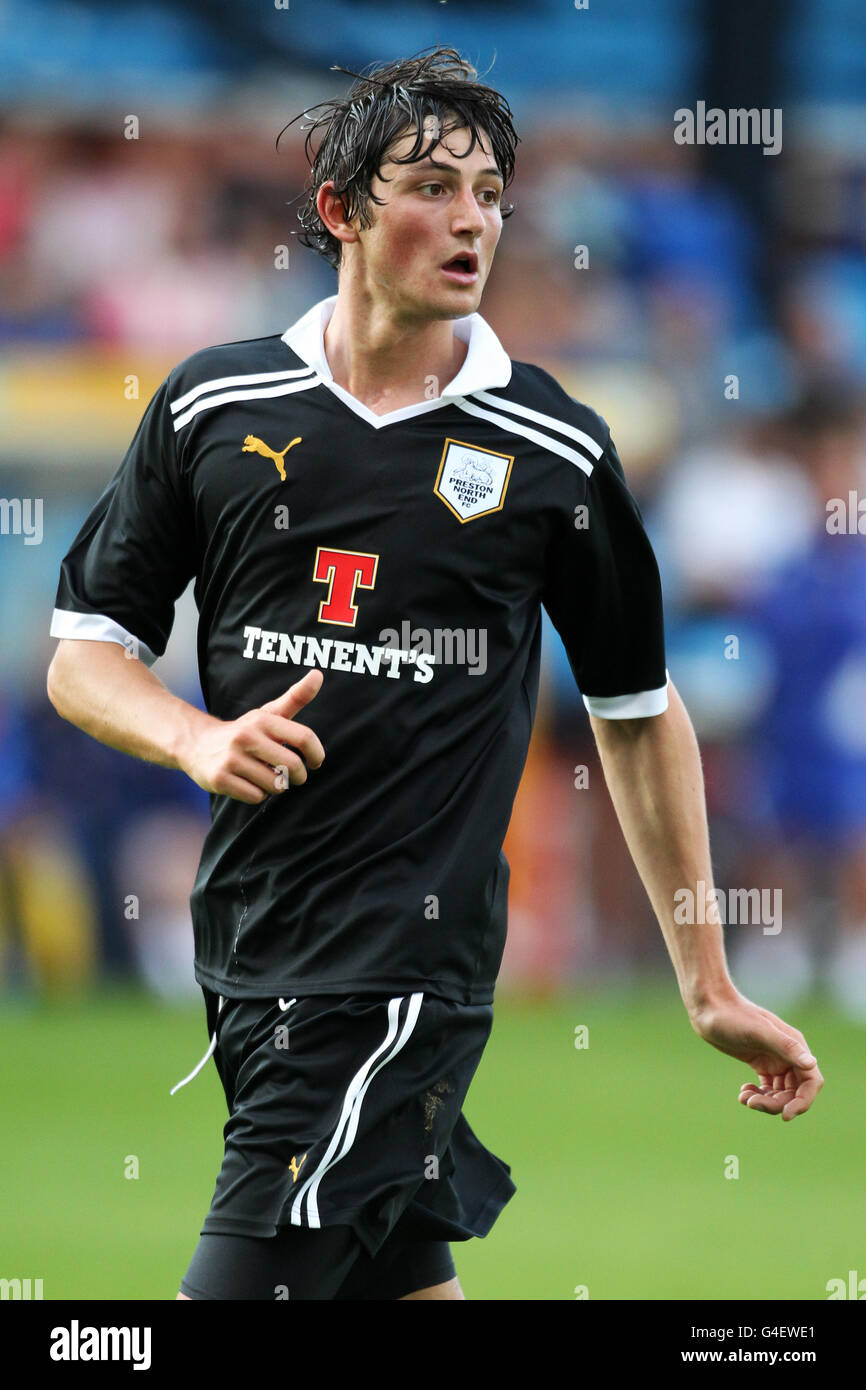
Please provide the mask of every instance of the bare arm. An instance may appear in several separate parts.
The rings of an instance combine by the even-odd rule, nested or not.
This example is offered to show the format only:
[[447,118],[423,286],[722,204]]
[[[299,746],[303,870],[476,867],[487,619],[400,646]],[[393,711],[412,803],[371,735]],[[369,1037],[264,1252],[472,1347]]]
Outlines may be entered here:
[[154,672],[117,642],[61,639],[48,670],[47,693],[58,714],[99,741],[128,754],[165,767],[179,768],[178,748],[210,723],[210,717],[171,693]]
[[181,769],[202,788],[255,805],[292,784],[304,783],[308,775],[303,759],[286,746],[300,749],[310,766],[317,769],[325,758],[322,744],[308,726],[292,722],[292,716],[315,697],[322,684],[321,672],[311,671],[279,698],[232,721],[221,721],[175,696],[149,668],[118,643],[77,639],[61,639],[48,671],[47,692],[58,714],[101,742],[136,757],[165,767]]
[[677,890],[689,889],[696,894],[699,880],[711,888],[712,876],[702,772],[697,742],[685,706],[671,683],[668,709],[663,715],[631,720],[591,719],[608,788],[629,849],[657,917],[676,973],[680,991],[694,1030],[713,1046],[754,1066],[762,1084],[744,1086],[740,1099],[749,1106],[790,1119],[808,1108],[824,1081],[801,1033],[740,995],[728,975],[720,923],[685,924],[674,921]]
[[675,923],[673,913],[676,890],[690,887],[693,893],[699,880],[711,887],[712,876],[702,771],[697,743],[688,714],[675,688],[669,685],[669,710],[659,716],[630,720],[591,719],[606,781],[626,842],[656,914],[675,969],[683,1001],[690,1014],[705,1004],[736,996],[736,990],[727,975],[721,925],[692,926]]

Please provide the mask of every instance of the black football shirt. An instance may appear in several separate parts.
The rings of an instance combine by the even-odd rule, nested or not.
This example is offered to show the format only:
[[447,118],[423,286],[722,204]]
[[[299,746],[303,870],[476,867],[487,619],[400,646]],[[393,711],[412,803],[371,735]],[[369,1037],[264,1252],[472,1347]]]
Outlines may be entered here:
[[323,670],[323,688],[297,718],[314,728],[326,751],[323,767],[255,807],[217,794],[192,898],[197,981],[228,997],[423,990],[467,1003],[490,1003],[505,941],[508,870],[502,847],[526,756],[537,701],[543,604],[564,643],[584,704],[599,717],[659,715],[667,706],[661,591],[655,558],[605,422],[537,366],[511,361],[478,313],[453,324],[469,349],[459,374],[440,392],[432,378],[420,403],[377,416],[332,380],[322,342],[333,298],[316,305],[285,334],[203,349],[173,369],[150,403],[127,454],[62,562],[51,635],[119,642],[149,664],[166,650],[177,598],[193,577],[198,611],[198,666],[206,708],[228,721],[278,696],[313,667]]

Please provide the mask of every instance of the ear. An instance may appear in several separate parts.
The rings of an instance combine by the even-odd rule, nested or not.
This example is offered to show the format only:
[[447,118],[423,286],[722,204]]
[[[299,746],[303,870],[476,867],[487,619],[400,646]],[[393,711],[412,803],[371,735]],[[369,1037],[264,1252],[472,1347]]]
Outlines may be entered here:
[[337,240],[345,244],[359,241],[358,232],[346,218],[344,204],[336,194],[334,180],[328,180],[320,187],[316,200],[317,211],[324,226]]

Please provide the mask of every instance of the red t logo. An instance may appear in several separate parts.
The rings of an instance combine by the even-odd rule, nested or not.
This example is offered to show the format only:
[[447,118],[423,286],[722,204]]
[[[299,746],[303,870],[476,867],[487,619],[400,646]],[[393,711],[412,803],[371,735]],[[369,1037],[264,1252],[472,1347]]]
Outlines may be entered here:
[[356,587],[374,589],[379,555],[320,547],[317,550],[313,576],[315,581],[329,584],[328,596],[320,603],[318,621],[354,627],[359,612],[354,600]]

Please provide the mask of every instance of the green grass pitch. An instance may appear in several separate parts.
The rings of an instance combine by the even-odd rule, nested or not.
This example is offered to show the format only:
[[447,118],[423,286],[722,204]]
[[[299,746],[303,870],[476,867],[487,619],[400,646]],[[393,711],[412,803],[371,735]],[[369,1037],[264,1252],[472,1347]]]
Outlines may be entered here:
[[[518,1191],[486,1240],[453,1246],[459,1273],[468,1299],[573,1300],[582,1285],[591,1300],[826,1299],[828,1279],[866,1273],[866,1190],[862,1181],[865,1121],[859,1096],[863,1035],[819,1002],[790,1013],[819,1059],[826,1085],[810,1113],[790,1123],[744,1110],[735,1098],[750,1071],[702,1043],[691,1031],[672,979],[668,988],[648,984],[625,996],[579,994],[551,1003],[498,1000],[493,1034],[467,1100],[466,1114],[481,1140],[510,1164]],[[213,1064],[172,1098],[168,1090],[198,1060],[207,1045],[203,1007],[170,1008],[121,991],[62,1006],[7,1002],[0,1009],[0,1069],[5,1120],[0,1177],[3,1200],[0,1277],[42,1279],[45,1299],[172,1299],[195,1246],[221,1157],[224,1102]],[[587,1047],[575,1048],[575,1028],[587,1028]],[[136,1158],[139,1177],[125,1177]]]

